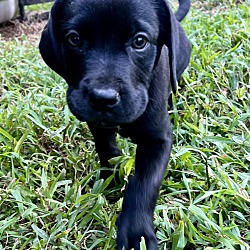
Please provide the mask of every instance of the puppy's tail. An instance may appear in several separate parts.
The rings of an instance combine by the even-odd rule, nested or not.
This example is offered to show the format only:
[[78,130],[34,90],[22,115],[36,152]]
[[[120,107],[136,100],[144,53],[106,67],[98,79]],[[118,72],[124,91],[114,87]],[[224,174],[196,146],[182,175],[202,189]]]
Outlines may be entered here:
[[182,21],[189,11],[190,7],[190,0],[179,0],[179,7],[176,13],[175,12],[175,16],[177,20],[178,21],[180,21],[178,22]]

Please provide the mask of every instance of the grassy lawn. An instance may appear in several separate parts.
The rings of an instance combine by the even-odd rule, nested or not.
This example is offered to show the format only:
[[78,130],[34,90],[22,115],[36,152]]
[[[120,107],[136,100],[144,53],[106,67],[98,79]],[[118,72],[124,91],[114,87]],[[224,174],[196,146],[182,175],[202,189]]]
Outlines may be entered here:
[[[183,23],[193,47],[191,63],[183,78],[171,112],[174,122],[174,144],[170,161],[163,183],[154,216],[154,220],[160,250],[209,250],[222,249],[250,250],[250,46],[250,1],[225,1],[209,0],[193,2],[192,10]],[[135,147],[129,139],[117,138],[119,146],[122,150],[123,156],[111,160],[125,184],[109,190],[107,187],[113,176],[106,180],[99,179],[99,162],[91,135],[86,125],[75,119],[68,109],[65,98],[66,83],[43,63],[37,48],[39,35],[36,42],[30,42],[24,35],[22,39],[7,42],[0,36],[0,249],[25,249],[115,249],[116,228],[115,222],[121,208],[122,196],[129,174],[133,172],[133,165],[135,154]]]

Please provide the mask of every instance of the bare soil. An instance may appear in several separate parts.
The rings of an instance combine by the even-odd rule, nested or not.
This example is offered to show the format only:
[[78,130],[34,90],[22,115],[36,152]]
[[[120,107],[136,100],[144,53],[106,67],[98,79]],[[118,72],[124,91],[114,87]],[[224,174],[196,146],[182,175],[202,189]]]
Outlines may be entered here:
[[40,36],[43,29],[47,22],[48,17],[48,13],[46,12],[42,12],[40,13],[36,12],[32,13],[32,12],[27,14],[26,19],[22,22],[20,22],[18,18],[6,22],[2,24],[0,24],[0,36],[2,40],[9,41],[15,39],[20,39],[24,36],[26,36],[26,39],[32,42],[37,41],[37,40]]

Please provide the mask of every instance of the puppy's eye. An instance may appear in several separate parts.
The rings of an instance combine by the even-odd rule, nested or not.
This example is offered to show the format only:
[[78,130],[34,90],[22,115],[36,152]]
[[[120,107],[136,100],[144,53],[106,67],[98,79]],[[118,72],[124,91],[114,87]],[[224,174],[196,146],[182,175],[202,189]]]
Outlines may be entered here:
[[72,33],[67,34],[65,38],[66,38],[67,42],[72,46],[74,46],[74,47],[79,45],[81,40],[80,39],[80,35],[79,37],[78,33],[74,32],[70,32]]
[[148,44],[148,38],[146,36],[142,35],[139,35],[135,37],[133,41],[132,46],[135,50],[136,49],[140,50],[145,48]]

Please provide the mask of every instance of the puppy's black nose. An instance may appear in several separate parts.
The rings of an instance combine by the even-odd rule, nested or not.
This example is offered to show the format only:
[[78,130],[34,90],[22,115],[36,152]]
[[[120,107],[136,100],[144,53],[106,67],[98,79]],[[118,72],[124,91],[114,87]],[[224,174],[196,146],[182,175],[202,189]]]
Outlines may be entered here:
[[93,89],[92,89],[89,96],[90,100],[96,107],[101,109],[104,108],[111,108],[118,103],[120,98],[119,94],[116,90],[108,88],[109,89],[101,89],[95,88]]

